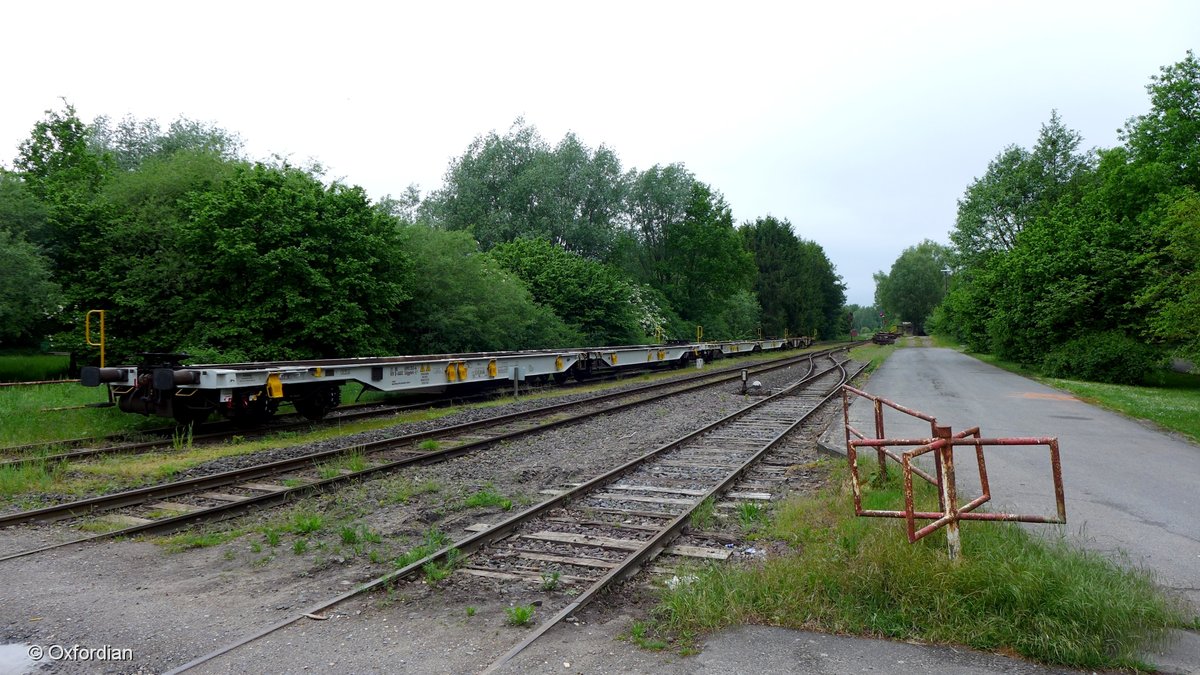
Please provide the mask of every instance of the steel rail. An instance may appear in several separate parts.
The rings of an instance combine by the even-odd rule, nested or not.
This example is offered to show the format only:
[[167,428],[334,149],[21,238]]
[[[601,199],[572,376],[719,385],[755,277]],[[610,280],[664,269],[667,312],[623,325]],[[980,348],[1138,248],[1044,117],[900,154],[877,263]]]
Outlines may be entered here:
[[[355,588],[311,607],[294,616],[282,620],[169,671],[165,675],[175,675],[189,670],[282,629],[308,616],[317,615],[349,599],[375,589],[380,588],[417,573],[427,564],[441,562],[454,552],[468,554],[507,537],[522,525],[589,492],[623,476],[646,463],[699,437],[718,427],[725,425],[780,397],[788,395],[830,371],[841,368],[844,376],[844,362],[815,375],[811,370],[802,380],[784,390],[754,403],[625,463],[570,490],[550,498],[483,531],[470,535],[404,567],[359,585]],[[802,420],[806,418],[830,400],[839,391],[835,387],[833,392],[825,397]],[[578,601],[571,608],[575,610],[582,606]],[[686,523],[687,517],[680,517],[677,522]],[[562,612],[556,621],[568,615]],[[863,371],[865,364],[851,378]]]
[[[679,382],[673,381],[604,395],[581,401],[561,403],[520,413],[515,413],[423,432],[346,447],[173,483],[144,488],[23,512],[0,516],[0,527],[23,523],[62,519],[174,497],[316,465],[321,461],[356,452],[378,452],[427,438],[510,422],[571,406],[577,406],[636,393],[652,388],[666,388]],[[229,519],[254,509],[283,502],[358,479],[414,465],[436,463],[466,454],[503,441],[579,422],[586,419],[722,383],[738,375],[697,383],[613,406],[467,443],[451,448],[418,454],[362,470],[211,507],[193,512],[2,556],[0,562],[68,546],[138,534],[159,534],[175,531],[194,523]],[[779,369],[808,360],[812,373],[812,359],[829,354],[824,351],[796,356],[759,371]]]

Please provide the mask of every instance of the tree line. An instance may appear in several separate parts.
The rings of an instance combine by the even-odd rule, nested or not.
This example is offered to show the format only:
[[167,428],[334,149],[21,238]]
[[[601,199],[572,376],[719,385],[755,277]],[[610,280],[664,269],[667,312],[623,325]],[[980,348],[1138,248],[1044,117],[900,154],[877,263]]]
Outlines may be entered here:
[[243,155],[241,138],[221,128],[182,118],[163,128],[153,120],[99,118],[86,124],[66,102],[36,123],[9,169],[0,170],[0,347],[50,345],[84,354],[82,316],[89,309],[106,309],[111,353],[127,357],[142,351],[185,351],[204,361],[308,358],[614,344],[694,337],[697,324],[711,340],[807,333],[829,338],[840,331],[845,287],[820,245],[796,237],[789,222],[768,216],[737,225],[722,194],[677,163],[626,171],[611,148],[589,148],[571,133],[552,145],[521,119],[503,135],[493,132],[475,139],[448,167],[442,187],[423,197],[415,187],[373,202],[360,187],[326,180],[320,165],[296,166],[284,160],[252,161]]
[[876,301],[912,321],[930,320],[932,328],[956,337],[972,349],[1041,369],[1045,374],[1117,382],[1138,382],[1167,354],[1200,359],[1200,63],[1190,50],[1182,61],[1162,68],[1147,86],[1151,109],[1128,119],[1120,130],[1120,146],[1083,151],[1081,137],[1052,112],[1031,149],[1012,144],[1001,151],[963,193],[948,248],[928,241],[904,251],[887,274],[877,274]]

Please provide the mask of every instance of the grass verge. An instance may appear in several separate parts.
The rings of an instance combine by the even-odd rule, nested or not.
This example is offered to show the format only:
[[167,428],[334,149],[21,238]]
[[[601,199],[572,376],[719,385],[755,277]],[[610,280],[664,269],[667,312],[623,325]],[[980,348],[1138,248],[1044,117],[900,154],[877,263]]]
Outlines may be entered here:
[[1164,371],[1156,374],[1157,383],[1153,385],[1118,385],[1045,377],[1026,367],[999,359],[992,355],[971,352],[970,356],[986,363],[1035,380],[1046,385],[1067,391],[1088,403],[1100,406],[1135,418],[1147,420],[1162,427],[1182,434],[1200,444],[1200,415],[1195,414],[1200,408],[1200,375]]
[[[899,521],[854,518],[845,470],[836,470],[831,486],[816,495],[784,503],[762,537],[790,544],[794,552],[748,566],[715,565],[692,572],[697,580],[666,591],[656,613],[660,628],[680,635],[715,629],[735,623],[754,623],[936,643],[955,643],[983,650],[1009,652],[1046,663],[1086,668],[1148,668],[1138,658],[1170,629],[1194,623],[1177,602],[1163,593],[1146,572],[1122,568],[1096,553],[1073,548],[1061,539],[1036,537],[1017,525],[967,522],[962,525],[963,558],[953,563],[946,559],[944,533],[909,545]],[[894,483],[868,492],[869,508],[896,508],[900,492]]]

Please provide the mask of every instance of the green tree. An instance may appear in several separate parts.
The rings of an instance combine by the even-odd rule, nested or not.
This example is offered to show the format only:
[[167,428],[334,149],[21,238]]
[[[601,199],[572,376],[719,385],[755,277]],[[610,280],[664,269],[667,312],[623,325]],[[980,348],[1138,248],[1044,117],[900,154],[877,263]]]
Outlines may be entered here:
[[38,336],[35,331],[51,315],[57,311],[58,287],[52,282],[48,262],[39,252],[37,248],[19,236],[0,227],[0,345],[10,346],[35,342]]
[[466,232],[450,232],[417,224],[400,228],[403,248],[413,261],[413,277],[421,282],[405,306],[404,319],[395,326],[400,339],[399,350],[405,353],[448,353],[510,350],[549,347],[578,346],[583,339],[548,308],[536,303],[524,283],[499,265],[493,256],[479,252],[477,243]]
[[990,163],[984,176],[972,182],[958,203],[958,216],[950,238],[956,249],[961,265],[971,265],[980,257],[1012,250],[1016,246],[1019,233],[1037,217],[1044,214],[1061,198],[1071,193],[1077,178],[1089,170],[1093,162],[1089,156],[1078,151],[1082,136],[1063,125],[1057,111],[1052,111],[1051,118],[1041,129],[1038,140],[1031,152],[1014,144],[1005,149]]
[[243,143],[237,135],[215,126],[181,117],[172,122],[164,133],[156,119],[138,119],[129,115],[116,122],[105,116],[97,117],[89,126],[89,142],[94,153],[100,155],[107,153],[118,168],[127,171],[135,170],[150,158],[164,158],[181,151],[200,151],[231,160],[238,159]]
[[502,266],[524,281],[537,302],[549,308],[592,345],[626,344],[644,341],[631,301],[632,290],[629,284],[612,268],[563,249],[546,239],[519,239],[493,248],[491,253]]
[[946,267],[950,258],[949,248],[926,239],[916,246],[905,249],[893,264],[888,273],[878,272],[874,276],[876,282],[875,303],[894,319],[913,322],[915,332],[923,333],[926,320],[942,300],[948,283]]
[[1181,354],[1200,363],[1200,195],[1189,189],[1165,199],[1163,205],[1154,211],[1153,232],[1159,245],[1137,260],[1137,264],[1146,266],[1148,279],[1137,297],[1138,305],[1151,310],[1148,320],[1148,329],[1151,335],[1168,344],[1179,346]]
[[844,286],[821,247],[813,242],[802,240],[795,235],[789,222],[768,216],[743,226],[740,231],[744,245],[753,255],[757,271],[753,287],[763,311],[762,327],[764,334],[778,336],[788,332],[794,335],[815,333],[827,338],[844,332],[845,326],[841,319],[844,300]]
[[241,350],[256,359],[285,359],[386,354],[395,350],[394,327],[404,319],[403,305],[412,296],[411,261],[402,248],[394,222],[371,205],[361,188],[335,183],[327,187],[308,172],[292,167],[259,165],[237,168],[232,176],[206,191],[192,193],[185,201],[178,241],[180,250],[189,252],[194,265],[179,272],[189,290],[188,301],[176,315],[162,318],[182,328],[181,346]]
[[452,162],[446,174],[444,187],[430,196],[426,210],[433,223],[446,229],[471,231],[484,249],[519,238],[539,237],[590,258],[607,261],[611,254],[625,191],[620,163],[613,152],[605,147],[591,150],[570,133],[554,148],[541,138],[536,129],[519,118],[504,137],[494,132],[475,139],[464,154]]
[[1162,67],[1160,75],[1152,77],[1147,89],[1151,102],[1151,110],[1146,114],[1134,117],[1127,121],[1122,135],[1133,161],[1141,163],[1153,163],[1161,165],[1172,184],[1200,189],[1200,61],[1190,49],[1185,59],[1175,64]]

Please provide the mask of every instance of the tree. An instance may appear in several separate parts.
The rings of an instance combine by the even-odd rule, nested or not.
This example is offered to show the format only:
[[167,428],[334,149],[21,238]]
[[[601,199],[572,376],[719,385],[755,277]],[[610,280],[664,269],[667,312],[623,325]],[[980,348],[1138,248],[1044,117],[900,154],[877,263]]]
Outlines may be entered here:
[[130,115],[115,123],[106,116],[97,117],[89,127],[89,142],[94,153],[100,155],[107,153],[118,168],[127,171],[135,170],[151,157],[164,158],[181,151],[200,151],[217,155],[225,159],[233,160],[238,159],[243,142],[237,135],[215,126],[181,117],[171,123],[166,132],[162,131],[157,121],[153,119],[140,120]]
[[413,278],[432,281],[421,284],[404,307],[403,318],[395,327],[400,338],[398,349],[405,353],[450,353],[578,346],[583,338],[569,327],[548,308],[536,303],[522,281],[500,266],[493,256],[479,252],[477,243],[466,232],[450,232],[417,224],[401,227],[400,232],[404,249],[413,261]]
[[1005,149],[990,163],[984,176],[973,181],[959,201],[956,225],[950,236],[962,265],[969,265],[982,256],[1010,251],[1016,246],[1020,232],[1061,198],[1071,193],[1074,182],[1092,166],[1092,159],[1077,150],[1082,139],[1078,133],[1065,127],[1056,111],[1052,111],[1051,120],[1042,126],[1038,140],[1031,152],[1014,144]]
[[1155,236],[1160,245],[1138,260],[1138,264],[1147,266],[1148,281],[1137,296],[1138,306],[1149,308],[1148,329],[1150,334],[1166,343],[1178,346],[1181,354],[1200,363],[1200,195],[1191,190],[1186,190],[1165,200],[1152,219]]
[[1147,89],[1151,100],[1151,110],[1146,114],[1128,119],[1122,135],[1133,161],[1141,163],[1154,163],[1162,165],[1173,184],[1200,189],[1200,61],[1190,49],[1184,60],[1160,69],[1160,75],[1152,77]]
[[844,287],[821,247],[813,242],[804,241],[796,237],[789,222],[768,216],[743,226],[740,231],[744,245],[753,255],[757,271],[753,287],[763,310],[762,328],[765,334],[778,336],[787,331],[793,334],[809,334],[815,331],[823,337],[833,337],[845,329],[839,319],[844,298]]
[[644,340],[631,304],[631,287],[616,271],[604,265],[563,249],[546,239],[520,239],[493,247],[491,253],[502,267],[524,281],[537,302],[548,307],[591,345],[622,344],[636,343]]
[[917,333],[923,335],[925,322],[935,307],[939,305],[946,291],[947,282],[945,270],[950,258],[949,248],[926,239],[916,246],[905,249],[892,265],[889,273],[878,272],[874,276],[876,282],[875,303],[894,319],[912,322]]
[[57,311],[58,287],[52,282],[48,262],[39,252],[37,248],[17,235],[0,227],[0,344],[27,344],[34,341],[36,328],[50,315]]
[[251,359],[286,359],[387,354],[395,350],[394,327],[404,319],[403,305],[412,296],[411,261],[403,250],[393,221],[372,207],[361,188],[335,183],[327,187],[309,173],[291,166],[237,166],[232,176],[206,191],[192,193],[186,200],[178,240],[179,250],[188,252],[191,265],[178,272],[188,290],[188,302],[179,305],[175,314],[161,317],[182,331],[180,346],[244,350]]
[[571,133],[552,149],[532,127],[519,118],[504,137],[494,132],[475,139],[464,154],[452,162],[446,174],[444,187],[430,196],[428,212],[435,224],[446,229],[471,231],[484,249],[523,237],[544,238],[567,250],[598,260],[609,260],[625,190],[620,164],[613,152],[603,146],[593,151]]

